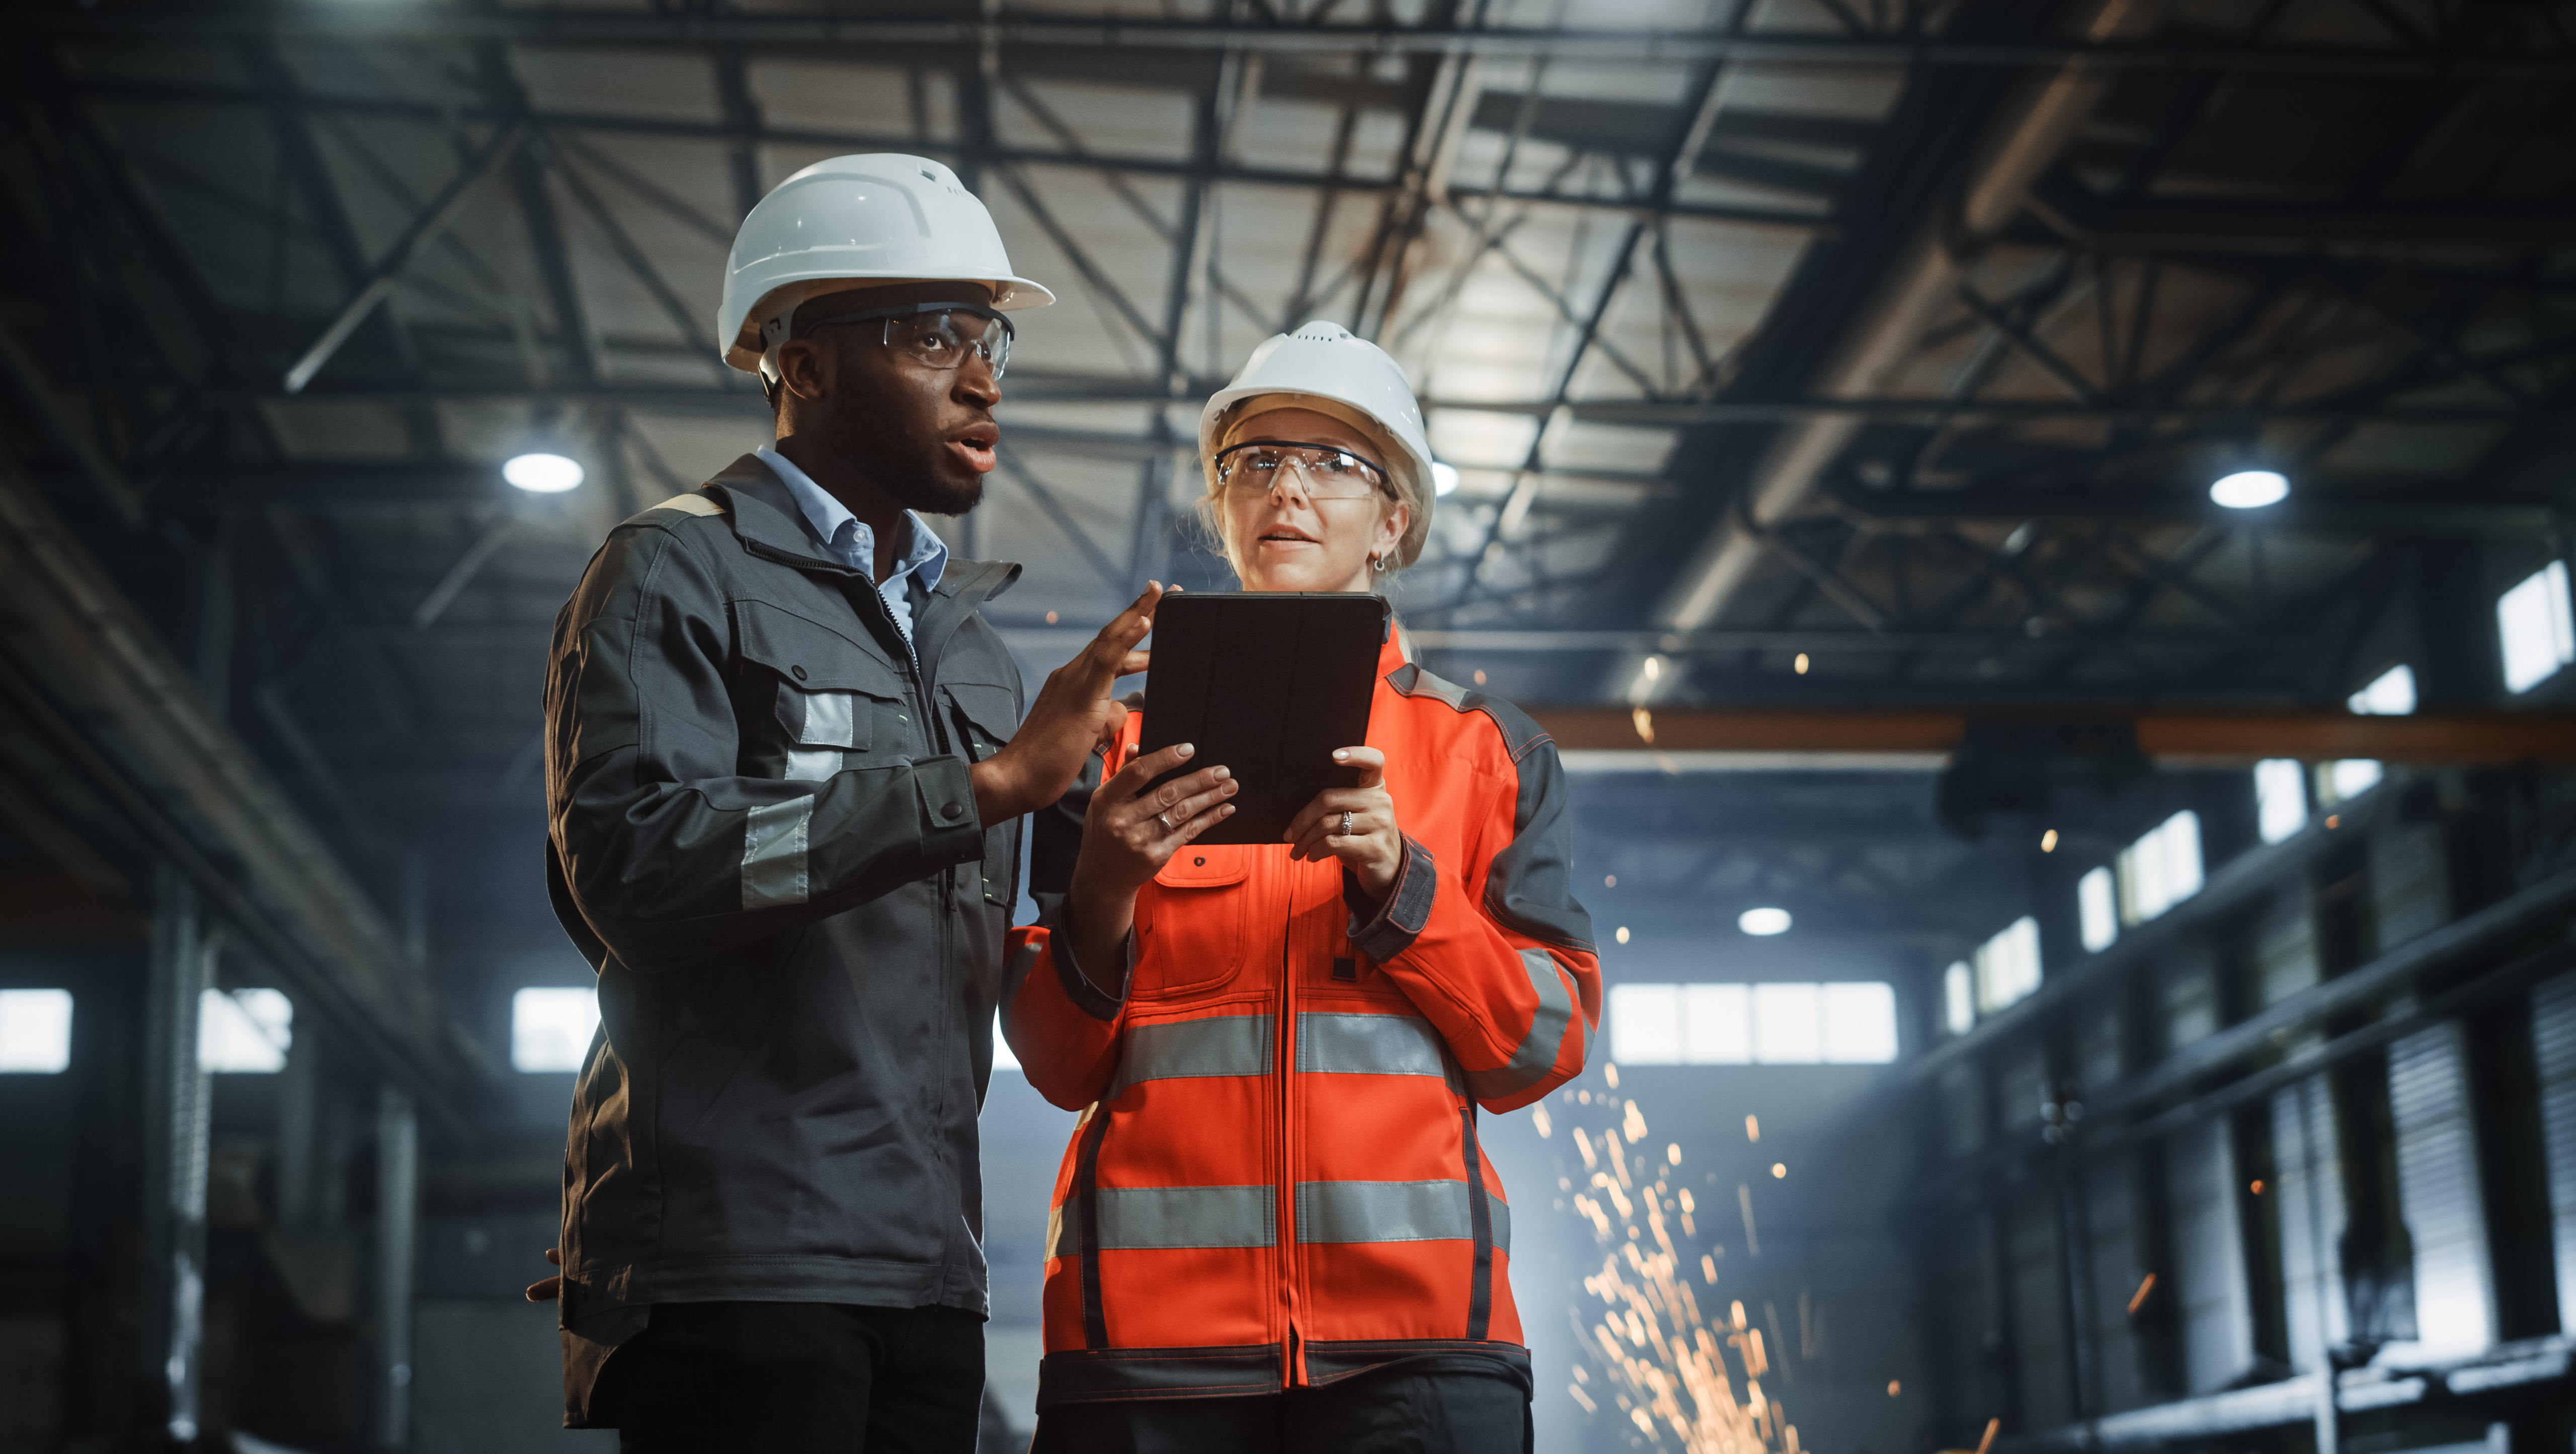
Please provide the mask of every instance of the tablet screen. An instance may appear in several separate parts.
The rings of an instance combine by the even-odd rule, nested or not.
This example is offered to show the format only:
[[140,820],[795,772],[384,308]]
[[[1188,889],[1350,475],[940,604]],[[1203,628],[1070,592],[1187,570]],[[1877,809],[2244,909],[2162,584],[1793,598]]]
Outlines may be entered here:
[[1141,749],[1148,753],[1182,741],[1197,745],[1194,757],[1165,778],[1219,764],[1231,768],[1240,785],[1235,813],[1195,841],[1217,844],[1279,842],[1297,812],[1325,788],[1353,784],[1357,771],[1331,762],[1332,750],[1365,743],[1379,655],[1390,611],[1384,599],[1368,593],[1191,593],[1168,596],[1156,607]]

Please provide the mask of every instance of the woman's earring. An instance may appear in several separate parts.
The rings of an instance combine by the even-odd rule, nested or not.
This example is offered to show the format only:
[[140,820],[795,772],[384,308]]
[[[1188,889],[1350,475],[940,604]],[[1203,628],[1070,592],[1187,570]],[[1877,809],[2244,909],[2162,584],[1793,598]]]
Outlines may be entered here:
[[1384,574],[1387,568],[1384,555],[1380,554],[1371,556],[1372,571],[1378,574]]

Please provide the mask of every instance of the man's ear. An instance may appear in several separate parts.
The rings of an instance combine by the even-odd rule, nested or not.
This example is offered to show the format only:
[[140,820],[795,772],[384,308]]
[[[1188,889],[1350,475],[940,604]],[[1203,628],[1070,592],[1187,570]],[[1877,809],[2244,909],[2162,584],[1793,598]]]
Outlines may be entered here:
[[793,339],[779,346],[776,357],[785,392],[797,399],[819,401],[827,396],[835,381],[834,360],[830,352],[809,339]]

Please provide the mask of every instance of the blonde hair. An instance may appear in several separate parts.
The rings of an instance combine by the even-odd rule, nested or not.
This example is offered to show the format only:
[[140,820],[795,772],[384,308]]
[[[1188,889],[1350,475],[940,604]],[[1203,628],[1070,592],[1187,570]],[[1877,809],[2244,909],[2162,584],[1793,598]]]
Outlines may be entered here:
[[1202,464],[1205,489],[1197,507],[1200,519],[1217,551],[1240,571],[1224,536],[1218,504],[1223,489],[1216,476],[1213,457],[1246,435],[1253,419],[1285,409],[1303,409],[1330,417],[1356,430],[1374,447],[1377,460],[1388,472],[1388,488],[1407,512],[1407,524],[1379,581],[1384,581],[1416,561],[1427,538],[1432,512],[1433,492],[1430,481],[1417,476],[1411,455],[1383,427],[1365,413],[1339,401],[1301,393],[1283,392],[1254,395],[1234,402],[1220,415],[1213,432],[1216,447]]

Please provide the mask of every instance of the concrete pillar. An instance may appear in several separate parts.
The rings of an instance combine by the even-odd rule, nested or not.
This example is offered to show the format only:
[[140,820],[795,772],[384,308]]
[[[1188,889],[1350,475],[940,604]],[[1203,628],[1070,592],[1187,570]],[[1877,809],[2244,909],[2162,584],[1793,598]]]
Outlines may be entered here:
[[377,1352],[377,1444],[384,1449],[403,1449],[409,1444],[413,1292],[417,1234],[418,1134],[416,1109],[408,1093],[388,1083],[380,1088],[376,1121],[377,1159],[377,1216],[374,1341]]
[[140,1281],[137,1351],[147,1395],[171,1439],[188,1442],[197,1436],[202,1352],[210,1086],[197,1056],[201,994],[213,984],[218,941],[202,929],[195,891],[176,871],[164,867],[156,874],[151,952],[145,1001],[143,1274]]

